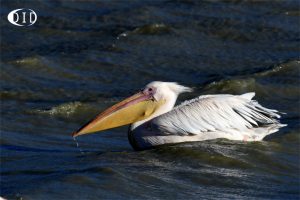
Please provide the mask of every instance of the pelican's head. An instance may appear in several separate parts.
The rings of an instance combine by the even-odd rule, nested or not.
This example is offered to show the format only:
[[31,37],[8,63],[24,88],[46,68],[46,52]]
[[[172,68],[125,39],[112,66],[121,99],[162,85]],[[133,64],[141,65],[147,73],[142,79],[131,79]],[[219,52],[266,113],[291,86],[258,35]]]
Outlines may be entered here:
[[88,123],[82,127],[77,131],[73,133],[73,137],[81,135],[95,132],[109,129],[129,124],[133,124],[133,127],[136,127],[145,122],[169,111],[174,107],[177,98],[180,93],[186,92],[190,92],[193,90],[191,88],[183,86],[173,82],[162,82],[156,81],[148,84],[146,87],[136,94],[118,103],[107,109],[101,113]]

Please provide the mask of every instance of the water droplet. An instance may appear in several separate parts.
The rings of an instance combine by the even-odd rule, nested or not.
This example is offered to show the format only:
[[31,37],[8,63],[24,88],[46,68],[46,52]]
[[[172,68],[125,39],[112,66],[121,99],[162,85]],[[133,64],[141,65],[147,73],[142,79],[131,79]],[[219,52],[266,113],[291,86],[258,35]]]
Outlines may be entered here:
[[81,154],[84,154],[84,152],[81,147],[80,147],[78,142],[74,136],[73,138],[74,142],[75,140],[76,146],[79,150]]

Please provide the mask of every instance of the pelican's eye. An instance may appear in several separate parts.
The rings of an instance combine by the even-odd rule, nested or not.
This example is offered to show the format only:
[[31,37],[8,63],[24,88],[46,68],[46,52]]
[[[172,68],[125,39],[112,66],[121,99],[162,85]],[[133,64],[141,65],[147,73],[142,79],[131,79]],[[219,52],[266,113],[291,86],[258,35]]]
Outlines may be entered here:
[[154,89],[156,88],[148,87],[144,89],[143,92],[144,94],[151,95],[153,98],[153,94],[154,95],[156,90]]
[[155,89],[151,87],[147,88],[146,89],[146,93],[152,95],[155,93]]

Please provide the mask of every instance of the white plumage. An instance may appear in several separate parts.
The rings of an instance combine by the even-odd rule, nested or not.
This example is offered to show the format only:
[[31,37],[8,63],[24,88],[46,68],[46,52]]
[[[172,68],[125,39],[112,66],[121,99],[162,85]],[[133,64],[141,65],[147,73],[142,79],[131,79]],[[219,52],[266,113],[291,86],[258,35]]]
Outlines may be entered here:
[[[280,118],[278,111],[266,108],[262,106],[256,101],[251,99],[255,96],[255,93],[248,93],[241,95],[232,95],[224,94],[200,96],[194,99],[187,101],[172,109],[167,110],[163,113],[151,119],[146,120],[137,126],[133,126],[129,132],[129,138],[132,145],[137,149],[142,149],[164,144],[193,141],[199,141],[220,138],[226,138],[232,140],[257,141],[262,140],[265,136],[275,132],[281,127],[286,126],[280,123],[276,118]],[[153,82],[147,87],[159,87],[160,84],[167,84],[162,82]],[[174,83],[168,83],[172,88],[183,87]],[[177,94],[181,93],[177,91]],[[186,87],[184,87],[186,92]]]
[[280,118],[276,110],[271,110],[263,107],[255,101],[251,100],[251,98],[255,93],[248,93],[240,96],[226,95],[209,95],[201,96],[192,100],[184,102],[184,103],[176,107],[172,110],[152,120],[152,123],[158,126],[160,130],[168,134],[194,135],[210,131],[227,131],[233,129],[241,131],[247,131],[252,128],[258,127],[258,124],[262,125],[279,124],[279,122],[274,118]]

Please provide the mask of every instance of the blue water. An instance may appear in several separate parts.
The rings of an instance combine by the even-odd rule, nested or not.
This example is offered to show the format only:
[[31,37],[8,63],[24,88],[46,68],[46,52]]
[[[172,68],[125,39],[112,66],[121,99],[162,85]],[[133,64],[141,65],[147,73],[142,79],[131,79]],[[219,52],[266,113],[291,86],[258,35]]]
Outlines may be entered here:
[[[1,71],[0,75],[1,121],[1,196],[10,199],[222,199],[300,199],[300,122],[300,67],[299,48],[300,22],[299,1],[189,1],[41,1],[1,1]],[[174,81],[194,88],[194,92],[179,97],[179,102],[204,94],[239,94],[256,91],[255,99],[265,106],[284,112],[281,122],[289,125],[261,142],[237,142],[224,139],[167,146],[158,149],[136,152],[131,147],[127,139],[127,126],[77,138],[78,146],[70,134],[100,111],[133,94],[153,80]],[[6,18],[10,11],[19,8],[31,8],[38,14],[38,21],[30,27],[17,27],[9,23]]]

